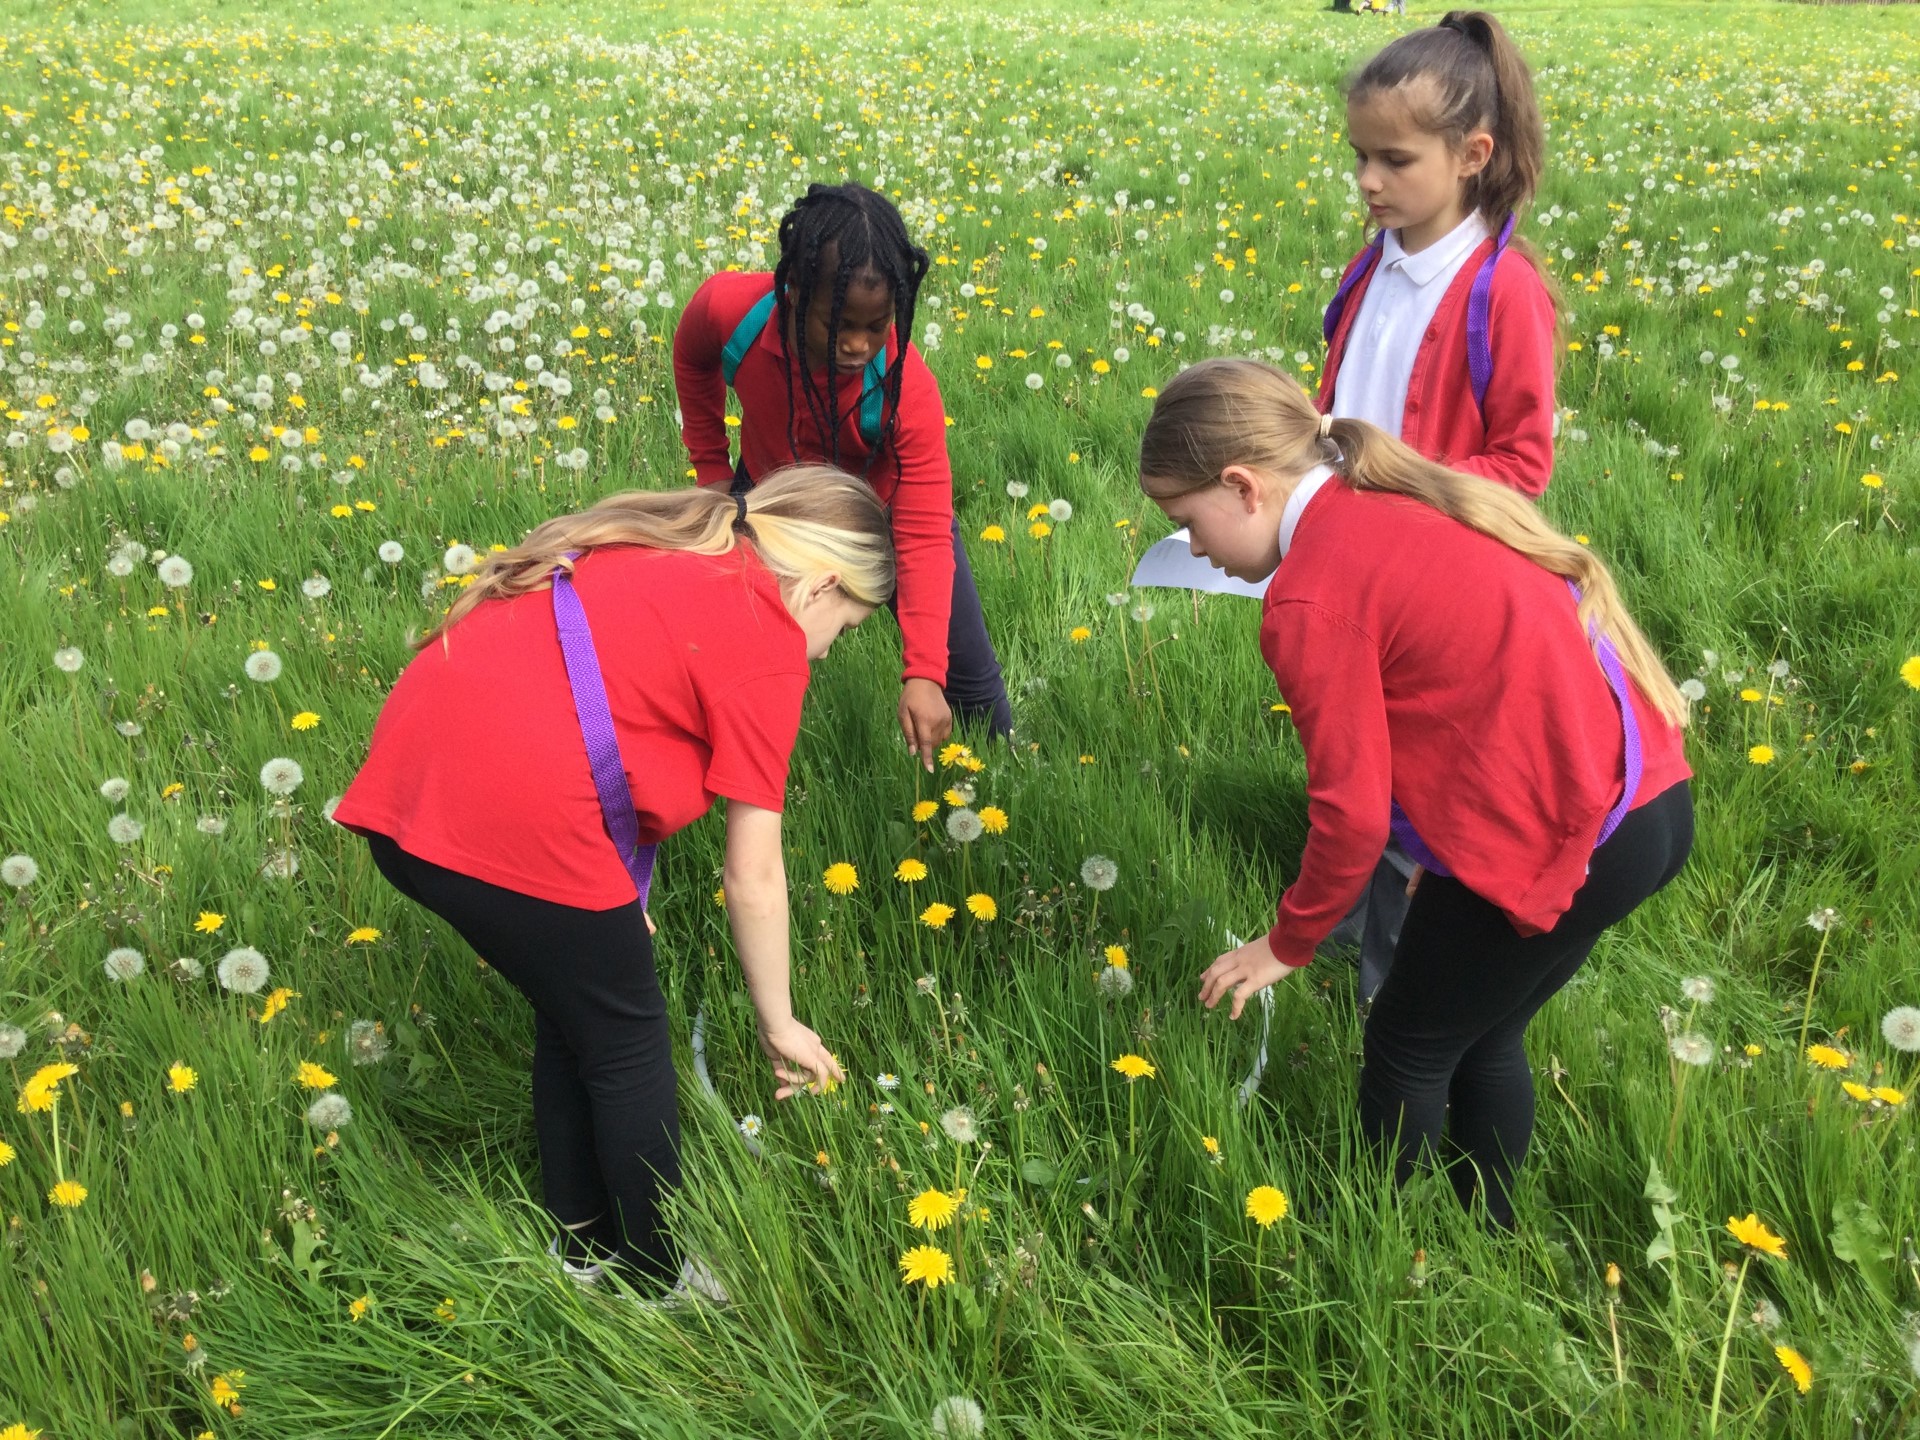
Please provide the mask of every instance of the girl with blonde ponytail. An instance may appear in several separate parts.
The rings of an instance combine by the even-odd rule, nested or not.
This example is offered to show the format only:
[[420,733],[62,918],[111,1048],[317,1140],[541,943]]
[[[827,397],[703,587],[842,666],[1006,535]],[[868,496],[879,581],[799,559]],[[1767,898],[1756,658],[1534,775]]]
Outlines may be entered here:
[[888,515],[866,482],[815,464],[772,475],[747,495],[704,489],[613,494],[583,512],[551,519],[487,562],[394,685],[373,732],[369,757],[335,811],[337,822],[366,836],[376,864],[399,892],[441,915],[537,1012],[532,1091],[546,1205],[559,1228],[551,1251],[574,1280],[591,1284],[613,1263],[630,1276],[724,1301],[722,1286],[700,1261],[676,1259],[660,1218],[662,1191],[678,1185],[678,1125],[670,1039],[646,911],[655,845],[727,798],[724,899],[779,1099],[843,1076],[832,1055],[792,1011],[781,809],[810,663],[893,594],[895,566]]
[[1260,640],[1300,734],[1308,772],[1309,831],[1298,874],[1268,934],[1218,958],[1202,976],[1201,1000],[1210,1008],[1231,993],[1235,1018],[1254,992],[1300,969],[1364,887],[1391,832],[1420,863],[1391,969],[1367,1016],[1359,1103],[1364,1130],[1394,1157],[1399,1179],[1450,1133],[1449,1171],[1464,1204],[1479,1190],[1495,1223],[1512,1225],[1509,1178],[1528,1150],[1534,1099],[1522,1038],[1530,1018],[1581,966],[1600,935],[1672,879],[1692,846],[1692,808],[1681,735],[1687,707],[1595,554],[1555,532],[1531,504],[1503,486],[1431,463],[1366,421],[1322,416],[1290,377],[1258,361],[1224,359],[1196,364],[1162,388],[1141,443],[1140,487],[1176,523],[1190,528],[1194,553],[1242,580],[1269,577]]

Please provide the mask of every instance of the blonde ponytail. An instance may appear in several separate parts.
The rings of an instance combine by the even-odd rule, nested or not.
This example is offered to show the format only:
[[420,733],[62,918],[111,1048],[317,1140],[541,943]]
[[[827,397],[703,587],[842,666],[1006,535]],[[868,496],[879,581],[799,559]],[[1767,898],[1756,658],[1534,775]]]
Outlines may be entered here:
[[519,545],[491,554],[441,622],[419,642],[421,649],[442,637],[462,618],[487,599],[511,597],[548,588],[554,568],[573,569],[569,553],[622,544],[723,556],[743,542],[751,546],[791,600],[828,574],[839,576],[839,589],[858,602],[875,607],[889,599],[895,587],[895,561],[888,515],[869,484],[830,466],[807,464],[788,467],[772,474],[747,493],[745,511],[726,489],[694,487],[665,491],[627,491],[607,496],[586,510],[550,519],[533,529]]
[[1232,464],[1250,465],[1282,475],[1298,475],[1327,463],[1353,488],[1408,496],[1501,543],[1551,573],[1571,579],[1581,590],[1578,615],[1590,632],[1611,639],[1629,675],[1652,704],[1671,724],[1686,725],[1689,706],[1623,603],[1607,567],[1592,551],[1555,531],[1530,501],[1494,482],[1453,471],[1428,460],[1369,422],[1336,418],[1322,435],[1322,418],[1294,379],[1259,361],[1213,358],[1190,367],[1162,388],[1141,442],[1140,485],[1149,498],[1169,499],[1219,483],[1222,471]]

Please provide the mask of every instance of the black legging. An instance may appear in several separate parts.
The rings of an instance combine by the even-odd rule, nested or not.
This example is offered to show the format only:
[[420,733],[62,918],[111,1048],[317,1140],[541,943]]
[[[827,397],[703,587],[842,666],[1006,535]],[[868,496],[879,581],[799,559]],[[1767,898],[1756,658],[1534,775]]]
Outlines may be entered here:
[[600,1255],[612,1255],[651,1275],[671,1279],[679,1267],[659,1218],[661,1193],[679,1184],[677,1095],[668,1023],[642,907],[638,901],[610,910],[592,911],[537,899],[434,865],[404,851],[387,836],[368,836],[375,863],[398,891],[444,918],[483,959],[525,995],[537,1015],[532,1090],[545,1204],[558,1223]]
[[[1012,713],[1000,663],[986,627],[983,608],[956,518],[951,527],[955,566],[949,625],[947,680],[942,691],[958,722],[986,724],[992,737],[1005,738],[1012,729]],[[729,493],[741,494],[753,485],[742,461],[737,463]],[[887,601],[890,610],[898,620],[898,592]]]
[[1681,869],[1693,842],[1693,813],[1689,785],[1683,781],[1632,812],[1592,857],[1587,878],[1554,930],[1521,937],[1501,910],[1454,879],[1424,875],[1412,900],[1390,971],[1367,1017],[1358,1102],[1363,1129],[1374,1145],[1394,1154],[1397,1181],[1404,1183],[1422,1154],[1446,1154],[1448,1172],[1462,1203],[1469,1203],[1479,1182],[1491,1217],[1502,1226],[1513,1225],[1510,1178],[1527,1153],[1534,1121],[1534,1089],[1522,1039],[1530,1019],[1578,970],[1603,932],[1668,883]]

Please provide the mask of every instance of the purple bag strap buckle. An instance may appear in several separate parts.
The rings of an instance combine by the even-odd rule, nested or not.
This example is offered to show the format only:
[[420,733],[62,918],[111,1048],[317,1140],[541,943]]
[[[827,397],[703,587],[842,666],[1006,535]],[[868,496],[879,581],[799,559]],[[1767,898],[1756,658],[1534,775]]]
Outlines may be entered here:
[[1510,214],[1495,239],[1493,251],[1479,268],[1469,294],[1467,342],[1469,371],[1476,407],[1484,411],[1484,397],[1490,385],[1492,370],[1490,331],[1491,288],[1497,263],[1512,237],[1516,218]]
[[644,911],[648,900],[657,846],[638,844],[638,823],[599,662],[585,612],[566,567],[556,566],[552,575],[554,617],[578,720],[587,751],[594,783],[607,831],[634,885]]

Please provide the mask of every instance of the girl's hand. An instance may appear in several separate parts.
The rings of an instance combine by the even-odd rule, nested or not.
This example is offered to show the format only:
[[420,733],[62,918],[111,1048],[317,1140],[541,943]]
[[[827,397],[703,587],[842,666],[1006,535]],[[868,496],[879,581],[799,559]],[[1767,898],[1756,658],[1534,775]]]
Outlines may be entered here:
[[650,914],[643,910],[643,918],[645,919],[650,937],[657,934],[657,927],[651,919]]
[[924,678],[914,677],[904,683],[898,710],[899,724],[910,746],[920,757],[929,774],[935,769],[935,750],[947,741],[953,730],[952,712],[939,686]]
[[1287,965],[1275,958],[1264,935],[1218,957],[1202,976],[1201,1003],[1211,1011],[1231,990],[1233,1001],[1230,1018],[1237,1020],[1253,994],[1304,967]]
[[1416,865],[1405,886],[1405,893],[1407,897],[1411,898],[1415,895],[1425,873],[1424,867]]
[[780,1083],[775,1092],[775,1100],[783,1100],[803,1089],[812,1092],[827,1079],[844,1083],[845,1073],[813,1031],[793,1018],[788,1018],[770,1025],[763,1023],[759,1029],[759,1042]]

